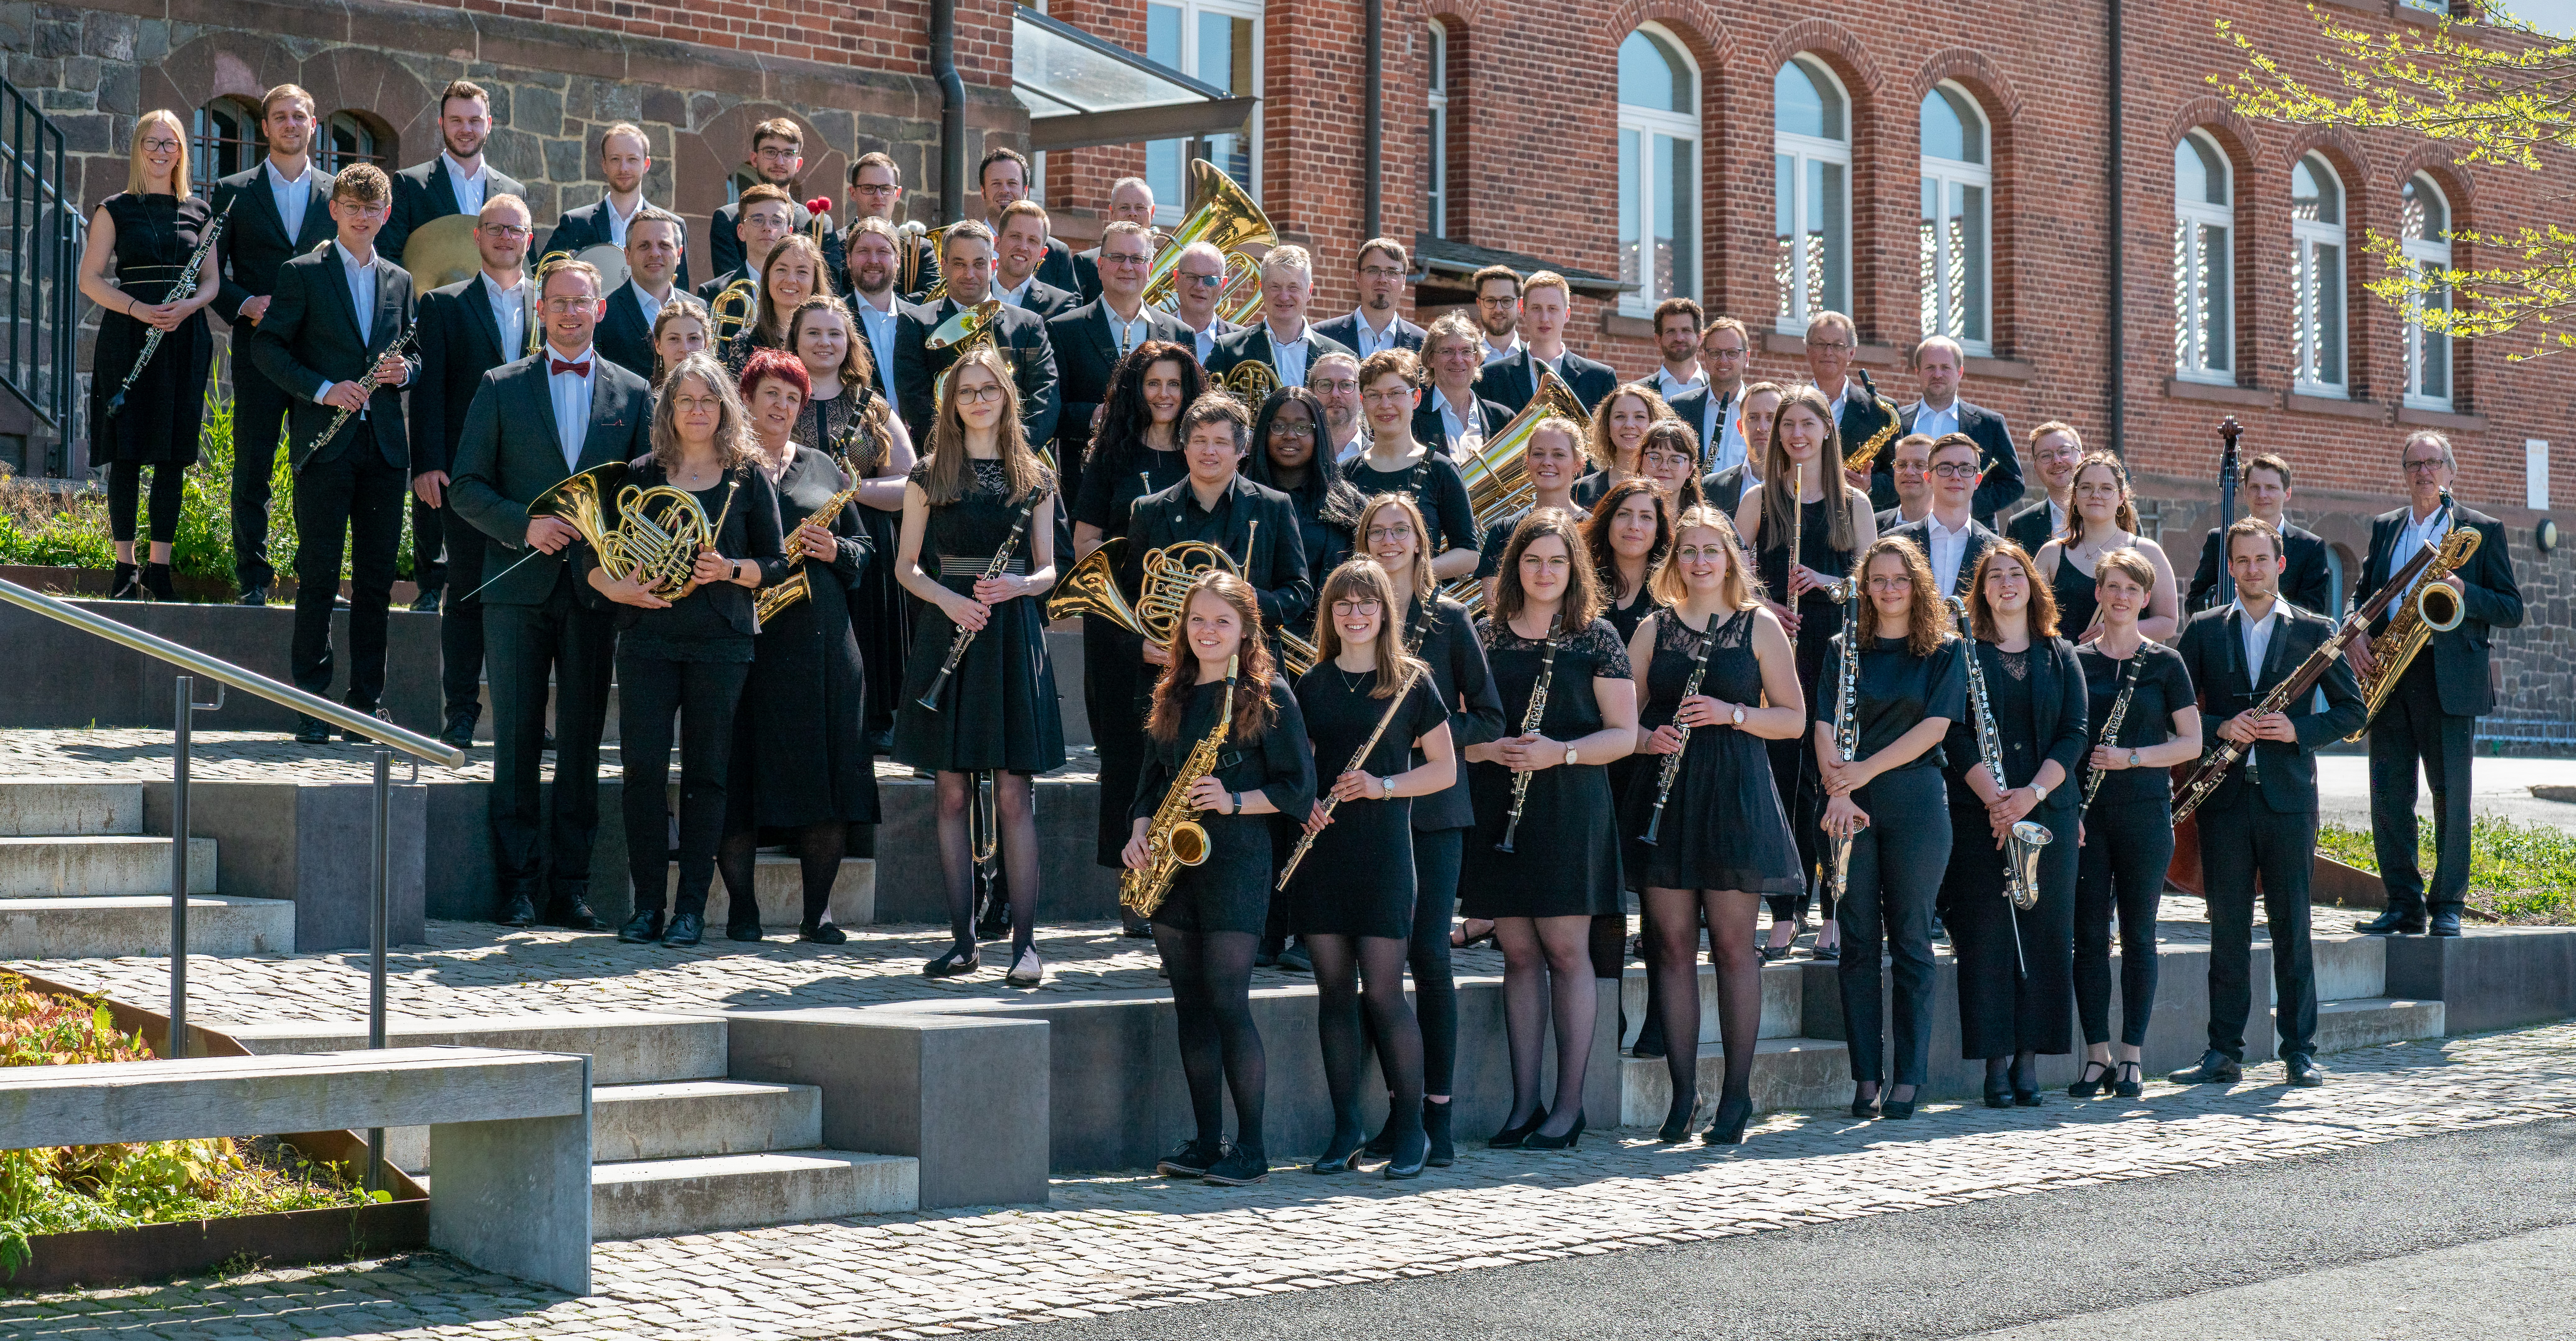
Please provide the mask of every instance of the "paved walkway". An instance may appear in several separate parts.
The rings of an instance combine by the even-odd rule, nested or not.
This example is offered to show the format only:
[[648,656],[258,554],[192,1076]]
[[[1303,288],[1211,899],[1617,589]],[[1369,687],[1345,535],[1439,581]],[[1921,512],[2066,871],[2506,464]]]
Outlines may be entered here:
[[2576,1024],[2339,1054],[2333,1084],[2313,1092],[2280,1088],[2278,1066],[2257,1067],[2238,1088],[2182,1090],[2155,1084],[2141,1101],[2052,1102],[2040,1111],[1935,1106],[1903,1126],[1815,1114],[1773,1114],[1733,1151],[1597,1139],[1571,1154],[1473,1151],[1411,1185],[1283,1171],[1256,1188],[1227,1190],[1148,1177],[1059,1178],[1049,1206],[864,1218],[598,1246],[596,1296],[574,1299],[466,1268],[438,1254],[87,1295],[0,1301],[0,1336],[19,1338],[153,1337],[161,1341],[328,1336],[642,1338],[924,1337],[1616,1252],[2328,1153],[2427,1135],[2535,1122],[2576,1112]]

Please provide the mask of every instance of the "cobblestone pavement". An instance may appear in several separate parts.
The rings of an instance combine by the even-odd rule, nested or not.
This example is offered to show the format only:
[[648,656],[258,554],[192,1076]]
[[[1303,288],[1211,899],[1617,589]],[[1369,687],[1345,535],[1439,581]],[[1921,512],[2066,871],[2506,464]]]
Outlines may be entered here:
[[0,1301],[0,1337],[29,1338],[529,1337],[560,1341],[642,1338],[924,1337],[1688,1242],[1971,1201],[2301,1157],[2444,1132],[2535,1121],[2576,1112],[2576,1024],[2339,1054],[2332,1083],[2319,1091],[2282,1088],[2277,1065],[2255,1068],[2238,1088],[2182,1090],[2156,1083],[2144,1098],[2015,1111],[1936,1105],[1902,1127],[1810,1113],[1773,1114],[1733,1151],[1604,1139],[1565,1155],[1469,1150],[1457,1166],[1402,1185],[1353,1176],[1327,1181],[1284,1169],[1265,1185],[1235,1191],[1137,1176],[1058,1178],[1050,1205],[852,1219],[598,1246],[595,1296],[576,1299],[471,1269],[436,1254],[100,1293]]

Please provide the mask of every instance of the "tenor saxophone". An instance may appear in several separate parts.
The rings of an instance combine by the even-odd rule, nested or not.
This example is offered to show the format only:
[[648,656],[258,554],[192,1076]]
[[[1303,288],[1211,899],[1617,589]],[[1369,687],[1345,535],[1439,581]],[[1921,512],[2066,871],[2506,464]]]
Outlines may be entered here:
[[2432,561],[2415,584],[2410,597],[2380,635],[2370,640],[2373,673],[2361,679],[2360,688],[2366,707],[2364,723],[2345,740],[2360,741],[2393,689],[2433,633],[2455,629],[2466,614],[2460,596],[2442,580],[2471,559],[2482,542],[2482,535],[2472,527],[2462,526],[2449,529]]
[[1143,870],[1130,869],[1121,875],[1120,904],[1140,917],[1151,918],[1165,899],[1180,867],[1201,865],[1207,858],[1210,843],[1205,829],[1193,817],[1198,810],[1188,797],[1198,778],[1213,775],[1232,720],[1232,705],[1241,659],[1239,653],[1229,658],[1223,695],[1216,721],[1183,763],[1152,818],[1144,838],[1147,848],[1147,865]]

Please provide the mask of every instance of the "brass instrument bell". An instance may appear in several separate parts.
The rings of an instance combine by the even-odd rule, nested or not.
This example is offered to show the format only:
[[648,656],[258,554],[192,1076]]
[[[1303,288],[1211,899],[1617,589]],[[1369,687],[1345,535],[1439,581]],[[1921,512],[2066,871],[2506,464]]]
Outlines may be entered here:
[[745,277],[732,282],[719,292],[709,306],[714,329],[710,332],[710,344],[719,348],[727,344],[750,326],[756,315],[758,285],[751,279]]
[[1217,311],[1230,321],[1246,325],[1263,310],[1258,281],[1260,259],[1279,243],[1279,236],[1267,216],[1244,189],[1208,160],[1196,159],[1189,166],[1189,198],[1195,203],[1181,225],[1164,240],[1149,269],[1142,301],[1167,311],[1176,310],[1177,266],[1183,249],[1198,242],[1208,242],[1226,257]]
[[1279,375],[1271,364],[1257,360],[1248,360],[1233,366],[1219,381],[1229,391],[1256,409],[1282,384]]

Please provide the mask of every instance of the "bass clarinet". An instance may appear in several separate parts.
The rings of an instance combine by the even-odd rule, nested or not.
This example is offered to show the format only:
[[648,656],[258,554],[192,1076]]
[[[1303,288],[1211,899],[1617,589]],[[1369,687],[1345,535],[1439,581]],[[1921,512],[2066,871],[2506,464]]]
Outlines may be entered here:
[[[1544,646],[1541,673],[1535,685],[1518,734],[1527,737],[1537,732],[1547,706],[1559,636],[1552,623],[1550,634]],[[1523,815],[1531,776],[1530,771],[1517,771],[1513,780],[1513,799],[1505,833],[1493,849],[1507,854],[1513,853],[1517,827]]]
[[[1689,744],[1692,727],[1685,724],[1677,727],[1681,740],[1681,746],[1664,758],[1661,765],[1657,792],[1648,827],[1639,840],[1648,845],[1657,845],[1660,822]],[[1683,701],[1698,694],[1715,642],[1716,628],[1713,620],[1703,637],[1700,652],[1681,694]],[[1678,622],[1679,616],[1677,608],[1672,615]]]
[[[203,267],[240,196],[236,196],[210,224],[196,249],[182,266],[180,276],[164,297],[163,303],[184,301],[195,296]],[[158,327],[150,327],[133,366],[104,407],[103,418],[113,418],[121,411],[129,392],[149,365],[166,333]]]
[[[993,580],[1002,575],[1027,529],[1034,507],[1045,491],[1033,489],[1015,511],[1013,523],[1006,537],[984,571],[980,580]],[[955,631],[950,649],[934,680],[917,702],[926,709],[938,712],[941,692],[977,635],[977,630],[960,626]]]

